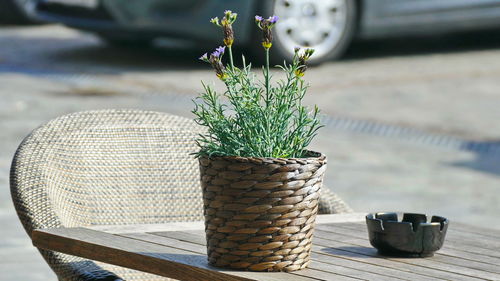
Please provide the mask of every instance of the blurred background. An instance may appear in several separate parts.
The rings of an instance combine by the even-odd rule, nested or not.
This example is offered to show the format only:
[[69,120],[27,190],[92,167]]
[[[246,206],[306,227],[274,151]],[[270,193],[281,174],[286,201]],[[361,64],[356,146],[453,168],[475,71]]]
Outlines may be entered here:
[[320,105],[324,125],[312,148],[329,156],[326,185],[336,192],[358,212],[381,211],[403,211],[442,215],[455,222],[500,229],[500,31],[500,0],[249,0],[245,1],[227,0],[0,0],[0,235],[0,280],[55,280],[55,276],[34,249],[17,218],[9,194],[8,177],[11,159],[18,145],[31,130],[57,116],[81,110],[112,108],[135,108],[168,112],[192,118],[192,99],[202,90],[200,80],[215,84],[218,89],[224,89],[208,66],[196,60],[201,54],[221,44],[220,30],[209,23],[210,17],[221,16],[225,8],[240,13],[235,27],[237,50],[258,63],[260,57],[259,36],[253,23],[254,14],[266,16],[276,13],[281,18],[275,29],[275,43],[272,50],[273,61],[280,62],[291,57],[294,46],[311,46],[317,50],[314,61],[305,78],[311,84],[306,103]]

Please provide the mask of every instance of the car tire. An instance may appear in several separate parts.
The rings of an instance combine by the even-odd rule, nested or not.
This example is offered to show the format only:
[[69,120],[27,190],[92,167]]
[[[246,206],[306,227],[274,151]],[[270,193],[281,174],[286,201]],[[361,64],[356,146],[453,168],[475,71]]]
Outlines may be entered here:
[[14,0],[0,0],[0,24],[36,24],[37,22],[30,19],[23,10],[18,1]]
[[[295,5],[299,5],[297,0],[269,0],[264,2],[258,10],[264,16],[277,15],[280,19],[272,32],[274,37],[271,58],[272,62],[281,64],[284,60],[291,61],[294,54],[293,50],[297,46],[314,48],[316,51],[310,60],[310,64],[317,64],[325,61],[338,59],[342,56],[352,41],[357,29],[357,1],[351,0],[334,1],[326,0],[312,0],[301,8],[301,13],[311,13],[308,15],[303,15],[303,17],[309,17],[310,21],[300,19],[296,16],[291,16],[298,11],[289,11],[286,9],[298,9]],[[315,23],[314,19],[318,20],[332,20],[332,31],[324,30],[320,30]],[[260,43],[261,39],[261,31],[257,28],[255,28],[257,39],[253,40]],[[325,8],[330,2],[332,6],[330,10],[326,14],[318,9]],[[317,41],[315,42],[305,42],[306,35]],[[317,33],[319,32],[324,32],[321,39]],[[262,46],[259,45],[258,51],[262,54]],[[296,22],[294,31],[291,23]],[[334,6],[333,3],[340,3],[339,6]],[[299,24],[306,21],[308,24]],[[316,36],[308,36],[311,34],[316,34]]]

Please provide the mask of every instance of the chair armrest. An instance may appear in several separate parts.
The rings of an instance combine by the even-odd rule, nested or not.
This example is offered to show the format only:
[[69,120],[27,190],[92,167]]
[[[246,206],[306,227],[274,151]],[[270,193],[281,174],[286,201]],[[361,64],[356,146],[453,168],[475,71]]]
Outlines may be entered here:
[[340,197],[329,189],[323,185],[321,192],[319,203],[319,214],[327,214],[348,213],[352,213],[353,211]]
[[124,280],[112,273],[103,269],[100,269],[102,270],[91,272],[86,272],[79,276],[79,280],[92,281],[124,281]]
[[64,254],[52,251],[40,250],[43,256],[59,278],[59,281],[123,281],[123,279],[112,272],[102,268],[94,262],[90,260],[74,256]]

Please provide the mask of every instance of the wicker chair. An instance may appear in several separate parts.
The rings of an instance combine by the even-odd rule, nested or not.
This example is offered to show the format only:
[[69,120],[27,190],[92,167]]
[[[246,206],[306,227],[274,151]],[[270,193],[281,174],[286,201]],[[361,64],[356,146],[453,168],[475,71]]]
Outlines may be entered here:
[[[21,143],[14,157],[11,169],[11,193],[19,217],[30,238],[34,229],[43,228],[87,226],[92,225],[162,223],[176,221],[194,221],[203,219],[198,164],[190,154],[198,149],[193,140],[200,128],[191,120],[163,113],[132,110],[103,110],[76,113],[60,117],[35,130]],[[60,280],[70,281],[111,280],[170,280],[161,277],[46,250],[39,250]],[[321,195],[320,212],[325,213],[349,212],[350,208],[326,188]]]

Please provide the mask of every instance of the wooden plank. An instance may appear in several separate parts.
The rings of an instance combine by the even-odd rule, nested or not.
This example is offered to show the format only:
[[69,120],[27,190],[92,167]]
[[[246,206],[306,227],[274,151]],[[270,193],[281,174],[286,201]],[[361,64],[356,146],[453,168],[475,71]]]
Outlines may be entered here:
[[116,234],[116,235],[147,242],[166,246],[176,248],[182,249],[188,251],[199,254],[206,254],[206,247],[202,245],[197,244],[179,240],[168,237],[162,236],[146,233],[126,233],[124,234]]
[[192,252],[145,242],[83,228],[57,228],[59,229],[40,230],[34,231],[32,237],[34,246],[44,249],[48,249],[64,253],[151,273],[180,280],[191,281],[204,280],[208,281],[243,280],[268,280],[272,281],[291,280],[303,281],[315,279],[292,275],[285,273],[262,273],[222,270],[208,265],[205,255],[196,254]]
[[494,251],[500,252],[500,237],[497,237],[496,239],[486,236],[478,234],[462,232],[451,227],[447,230],[446,238],[448,241],[452,241],[455,243],[463,243],[468,245],[485,249],[496,250]]
[[[118,235],[139,240],[171,247],[176,247],[191,251],[200,254],[206,254],[206,248],[204,244],[200,244],[192,242],[186,242],[187,238],[185,237],[181,240],[164,236],[146,233],[127,233]],[[328,274],[324,272],[319,272],[315,270],[301,270],[299,276],[319,278],[317,279],[322,280],[331,280],[333,277],[336,280],[359,280],[351,277],[340,275],[336,273],[332,276],[331,272]],[[200,242],[197,238],[195,242]],[[298,272],[293,272],[292,275]],[[187,236],[192,238],[194,236]],[[179,235],[179,232],[176,233]]]
[[317,247],[313,246],[313,250],[312,257],[313,260],[318,260],[324,263],[356,269],[356,270],[369,272],[374,273],[381,275],[379,278],[386,277],[391,277],[396,278],[399,280],[421,280],[425,281],[438,280],[445,280],[440,278],[431,277],[395,268],[386,267],[376,263],[377,262],[372,263],[366,262],[360,259],[347,258],[343,256],[328,254],[321,251],[322,247]]
[[172,231],[180,231],[195,230],[204,229],[204,221],[195,221],[193,222],[174,222],[162,224],[147,224],[125,225],[97,225],[86,227],[97,231],[101,231],[114,234],[123,233],[144,233],[149,232]]
[[[495,265],[500,264],[500,252],[492,249],[474,246],[469,245],[460,240],[453,239],[449,239],[448,233],[443,247],[437,254],[443,254],[451,256],[460,257],[460,258],[475,261],[479,261]],[[340,223],[334,225],[338,232],[343,230],[340,229],[345,229],[349,230],[349,235],[363,235],[355,237],[368,238],[368,235],[366,225],[357,223],[352,223],[346,224]],[[481,240],[480,236],[479,238],[472,236],[467,239],[461,239],[465,241],[476,240]]]
[[[385,274],[380,274],[371,272],[364,270],[360,270],[360,268],[356,268],[338,265],[334,263],[329,263],[321,262],[315,258],[311,263],[309,268],[314,269],[325,272],[332,272],[346,276],[357,278],[363,280],[402,280],[404,279],[393,277],[394,276],[389,276]],[[414,275],[414,279],[407,279],[410,280],[416,280]],[[326,280],[331,280],[330,278]]]
[[[196,239],[192,242],[185,242],[190,239],[187,237],[193,238],[193,236],[189,235],[190,233],[185,234],[186,236],[182,237],[181,236],[182,240],[178,240],[177,238],[171,238],[164,235],[162,236],[157,234],[141,233],[134,233],[130,234],[121,234],[127,237],[158,244],[176,247],[180,247],[194,251],[201,254],[206,254],[206,249],[205,244],[199,244],[200,239]],[[323,280],[329,280],[328,278],[335,278],[335,280],[358,280],[347,276],[340,275],[336,272],[335,275],[329,274],[320,273],[314,270],[307,270],[305,271],[301,270],[299,276],[312,276],[316,278],[327,277],[327,279]],[[177,232],[177,235],[173,235],[173,237],[177,237],[181,233]]]
[[[206,244],[206,240],[203,235],[204,235],[204,231],[191,231],[187,232],[177,231],[172,232],[157,232],[152,234],[159,236],[175,239],[180,241],[194,243],[204,247]],[[351,272],[351,275],[344,273],[345,274],[340,274],[336,272],[316,272],[310,265],[310,269],[306,271],[301,270],[301,271],[292,272],[289,274],[293,274],[303,276],[307,276],[317,278],[324,278],[326,275],[326,280],[338,279],[339,278],[346,277],[351,279],[355,279],[360,280],[353,275],[359,275],[355,272]],[[306,274],[309,272],[313,273],[310,275]]]
[[316,219],[316,224],[321,224],[342,223],[361,222],[365,222],[366,213],[347,213],[343,214],[328,214],[318,215]]
[[197,231],[181,232],[183,231],[169,231],[167,232],[157,232],[149,233],[156,235],[176,239],[180,241],[184,241],[201,245],[206,245],[206,239],[203,235],[203,232]]
[[304,269],[306,270],[301,270],[294,272],[294,275],[300,276],[307,277],[313,276],[322,280],[349,281],[362,280],[364,279],[358,279],[341,275],[337,274],[333,275],[329,272],[319,271],[320,270]]
[[[378,274],[378,278],[386,277],[384,279],[390,280],[393,277],[404,280],[403,276],[408,280],[415,280],[418,276],[418,280],[437,280],[420,275],[410,274],[407,272],[385,267],[374,266],[373,264],[366,263],[358,260],[346,259],[342,257],[324,256],[324,253],[318,251],[318,254],[323,254],[323,256],[314,255],[317,257],[312,259],[316,261],[311,268],[315,268],[314,265],[318,262],[324,262],[328,261],[329,264],[349,268],[358,271],[363,271],[371,273]],[[182,247],[188,249],[190,242],[203,247],[198,249],[205,250],[205,240],[199,237],[202,233],[196,232],[198,233],[172,232],[165,232],[161,233],[155,233],[156,237],[160,236],[170,240],[163,240],[152,237],[148,237],[148,241],[162,243],[170,243],[169,246],[176,242],[181,243],[189,243],[187,244],[182,244]],[[139,236],[135,235],[133,237],[139,238]],[[339,271],[334,271],[334,273],[339,273]],[[147,236],[140,235],[144,238]],[[374,276],[370,276],[372,280]],[[355,273],[356,276],[359,273]]]
[[487,236],[492,238],[499,239],[500,237],[500,230],[498,229],[494,229],[485,227],[473,226],[466,224],[456,222],[452,221],[452,223],[456,229],[460,230],[460,231]]
[[[400,274],[389,275],[383,272],[379,269],[374,272],[366,270],[360,270],[360,266],[365,268],[366,264],[358,263],[342,259],[332,262],[336,258],[328,257],[331,261],[329,263],[325,263],[322,258],[313,259],[314,261],[309,268],[332,273],[346,277],[353,277],[361,279],[378,279],[383,278],[386,280],[401,280]],[[122,234],[128,237],[138,239],[145,241],[176,247],[181,247],[184,249],[194,250],[198,253],[205,253],[206,251],[204,240],[201,240],[193,237],[193,233],[189,233],[175,232],[172,236],[167,232],[165,233],[156,233],[156,235],[146,234],[140,234],[136,233],[132,234]],[[330,278],[334,277],[339,278],[336,276],[330,276]],[[415,280],[407,276],[411,279],[406,280]],[[190,240],[193,242],[185,242]]]
[[[461,259],[452,257],[435,255],[434,257],[422,259],[419,258],[415,259],[390,258],[390,260],[408,263],[440,270],[462,274],[462,275],[490,280],[500,279],[500,274],[493,273],[496,267],[492,265],[475,262],[473,265],[471,261],[466,261]],[[353,245],[365,247],[376,251],[369,243],[368,239],[364,238],[357,238],[356,235],[360,235],[350,230],[342,230],[329,225],[323,225],[316,233],[316,237],[328,238],[333,233],[343,236],[348,235],[353,237],[349,240]],[[346,242],[345,240],[338,242]]]
[[427,277],[448,280],[464,281],[477,280],[484,280],[479,278],[475,278],[458,274],[442,271],[437,269],[418,266],[413,264],[403,263],[382,257],[377,253],[375,249],[371,248],[349,245],[351,246],[345,246],[345,244],[340,242],[323,239],[324,238],[314,237],[312,251],[337,257],[354,260],[361,262],[407,272],[415,275],[415,280],[420,280]]
[[[480,270],[476,270],[475,268],[462,268],[463,265],[467,265],[469,263],[462,263],[459,265],[453,264],[432,262],[427,259],[400,259],[392,258],[391,261],[398,262],[399,264],[404,263],[411,264],[420,267],[432,269],[433,273],[428,276],[436,276],[440,278],[445,278],[451,274],[457,274],[454,280],[470,280],[470,278],[486,278],[494,276],[489,272],[484,272]],[[174,238],[201,244],[203,245],[206,241],[202,237],[203,232],[199,231],[189,231],[189,233],[185,232],[174,232],[156,233],[159,235],[163,235]],[[353,231],[343,229],[345,233],[330,233],[324,236],[335,234],[345,240],[344,236],[355,235],[350,239],[355,239],[354,243],[351,243],[351,247],[354,245],[366,247],[363,250],[371,252],[371,256],[375,256],[383,258],[377,254],[376,249],[374,249],[370,246],[367,238],[359,239],[355,236],[358,235],[359,238],[359,232],[349,233]],[[328,228],[337,226],[335,224],[325,224],[320,227]],[[321,231],[317,231],[315,236],[316,238]],[[491,265],[485,265],[486,267],[491,268]],[[313,244],[316,244],[316,240],[313,240]],[[336,245],[340,247],[347,245]],[[393,268],[398,268],[396,264]],[[328,247],[328,244],[323,245]],[[341,243],[344,241],[337,241]],[[437,264],[433,267],[431,266]]]
[[[465,243],[472,246],[489,249],[500,249],[500,236],[496,237],[471,232],[463,231],[462,227],[458,228],[454,223],[448,228],[446,237],[447,241],[459,242],[460,243]],[[361,222],[353,222],[349,223],[339,223],[335,225],[335,226],[344,228],[367,231],[365,223]]]
[[[432,260],[440,262],[462,266],[474,269],[482,270],[495,273],[500,273],[500,267],[498,266],[500,263],[496,263],[494,258],[486,257],[482,257],[491,262],[484,262],[475,260],[470,258],[464,257],[464,255],[444,255],[440,252],[446,252],[446,241],[444,248],[436,253],[432,259]],[[362,244],[370,246],[368,239],[366,238],[367,234],[363,232],[356,232],[356,230],[340,228],[336,226],[332,229],[329,225],[324,228],[322,227],[318,229],[324,230],[326,229],[331,233],[340,234],[339,238],[342,239],[342,242],[348,242],[356,244],[364,243]]]
[[[393,276],[384,274],[380,271],[376,272],[365,270],[359,270],[359,268],[365,265],[360,263],[356,265],[347,266],[345,262],[340,265],[331,262],[329,263],[324,263],[323,260],[314,259],[309,268],[331,273],[343,275],[347,277],[362,279],[375,280],[373,279],[396,280],[394,279],[401,280],[398,276]],[[203,233],[199,231],[191,231],[187,232],[169,232],[153,233],[156,235],[166,237],[177,240],[190,242],[199,244],[200,245],[205,245],[205,239],[201,238]],[[320,276],[324,276],[323,272]],[[312,276],[317,277],[317,274]],[[336,276],[329,276],[332,278]],[[414,279],[407,279],[410,280],[416,280]],[[329,270],[326,268],[330,268]]]
[[[432,258],[420,259],[405,259],[381,257],[369,244],[363,213],[344,215],[319,215],[317,222],[317,229],[313,243],[313,254],[310,269],[289,273],[258,273],[224,270],[212,267],[207,263],[203,222],[175,223],[155,225],[111,226],[96,226],[92,228],[119,234],[110,236],[120,241],[112,244],[109,236],[96,238],[89,234],[83,235],[86,240],[81,241],[65,232],[54,235],[50,231],[39,234],[41,238],[36,240],[48,247],[54,245],[68,251],[72,251],[79,256],[83,253],[78,251],[79,243],[84,243],[86,248],[83,254],[94,255],[101,258],[84,257],[114,264],[121,262],[117,256],[124,256],[125,249],[133,243],[132,251],[126,255],[128,260],[132,255],[135,266],[149,266],[148,270],[138,269],[155,274],[152,270],[167,270],[160,266],[161,262],[174,264],[181,258],[180,268],[177,265],[177,272],[184,271],[182,274],[169,271],[168,275],[160,275],[180,279],[171,275],[176,274],[186,280],[361,280],[390,280],[395,278],[401,280],[432,280],[441,279],[464,280],[500,280],[500,253],[494,249],[486,248],[486,241],[493,241],[494,245],[500,241],[500,237],[492,237],[491,233],[475,233],[469,229],[462,231],[463,226],[449,229],[444,248]],[[181,266],[194,267],[197,271],[191,275],[186,275],[186,268],[181,270]],[[217,274],[222,279],[217,279],[204,273],[199,272],[204,270]],[[100,248],[105,249],[104,253],[93,253]],[[156,251],[144,250],[146,244]],[[470,239],[480,239],[478,244]],[[33,243],[37,246],[34,233]],[[152,234],[142,233],[149,230]],[[71,243],[62,243],[65,239]],[[284,274],[283,278],[276,274]],[[109,254],[110,249],[115,254]]]
[[[195,221],[193,222],[174,222],[162,224],[147,224],[125,225],[97,225],[86,227],[87,228],[114,234],[123,233],[146,233],[153,232],[197,230],[204,229],[204,221]],[[364,222],[366,214],[364,213],[348,213],[346,214],[326,214],[317,216],[316,222],[317,224],[347,222]]]
[[[453,227],[449,228],[444,248],[439,251],[438,254],[446,255],[465,259],[473,261],[478,261],[495,265],[500,264],[500,257],[496,257],[498,251],[492,251],[488,247],[485,252],[473,247],[464,246],[464,244],[454,240],[454,233],[458,231],[466,231],[478,229],[477,231],[472,231],[469,233],[475,233],[481,231],[480,236],[485,236],[486,233],[491,233],[492,235],[499,234],[492,242],[496,244],[500,244],[500,231],[490,229],[473,227],[458,223],[453,223]],[[112,233],[135,232],[146,232],[172,230],[197,230],[205,228],[203,222],[178,222],[166,224],[146,225],[107,226],[96,226],[95,229],[100,229],[106,231],[111,231]],[[336,223],[335,226],[352,229],[362,230],[366,232],[365,213],[353,213],[349,214],[341,214],[319,215],[317,219],[317,224],[321,224]],[[458,240],[482,240],[480,239],[471,239],[467,237]],[[494,237],[486,235],[485,239]],[[344,222],[349,221],[349,223]]]
[[[474,261],[480,262],[497,266],[500,264],[500,258],[493,257],[482,254],[475,253],[453,248],[448,245],[449,243],[447,239],[444,244],[444,247],[437,252],[436,255],[442,255],[455,257],[459,257],[465,260]],[[366,225],[360,226],[355,226],[358,224],[336,224],[335,226],[337,227],[351,229],[353,230],[366,231]],[[367,238],[367,234],[365,234]]]
[[[434,261],[447,263],[456,265],[463,266],[494,273],[500,273],[499,263],[496,264],[483,262],[478,260],[466,259],[459,256],[453,256],[437,253],[435,253],[434,257],[426,259],[431,259]],[[330,239],[340,243],[347,243],[351,245],[358,245],[361,243],[367,247],[372,247],[368,242],[361,238],[349,237],[345,235],[341,235],[334,237],[331,236],[331,232],[330,234],[325,236],[321,235],[321,230],[317,233],[316,237],[320,237]],[[440,250],[440,252],[445,252],[445,250]]]
[[445,272],[438,270],[400,262],[391,260],[381,256],[372,248],[349,245],[344,244],[344,243],[316,237],[315,236],[313,244],[313,251],[319,253],[361,262],[390,269],[394,269],[412,274],[421,279],[427,278],[436,278],[449,280],[451,277],[454,280],[479,280],[476,278],[471,278],[457,274]]

